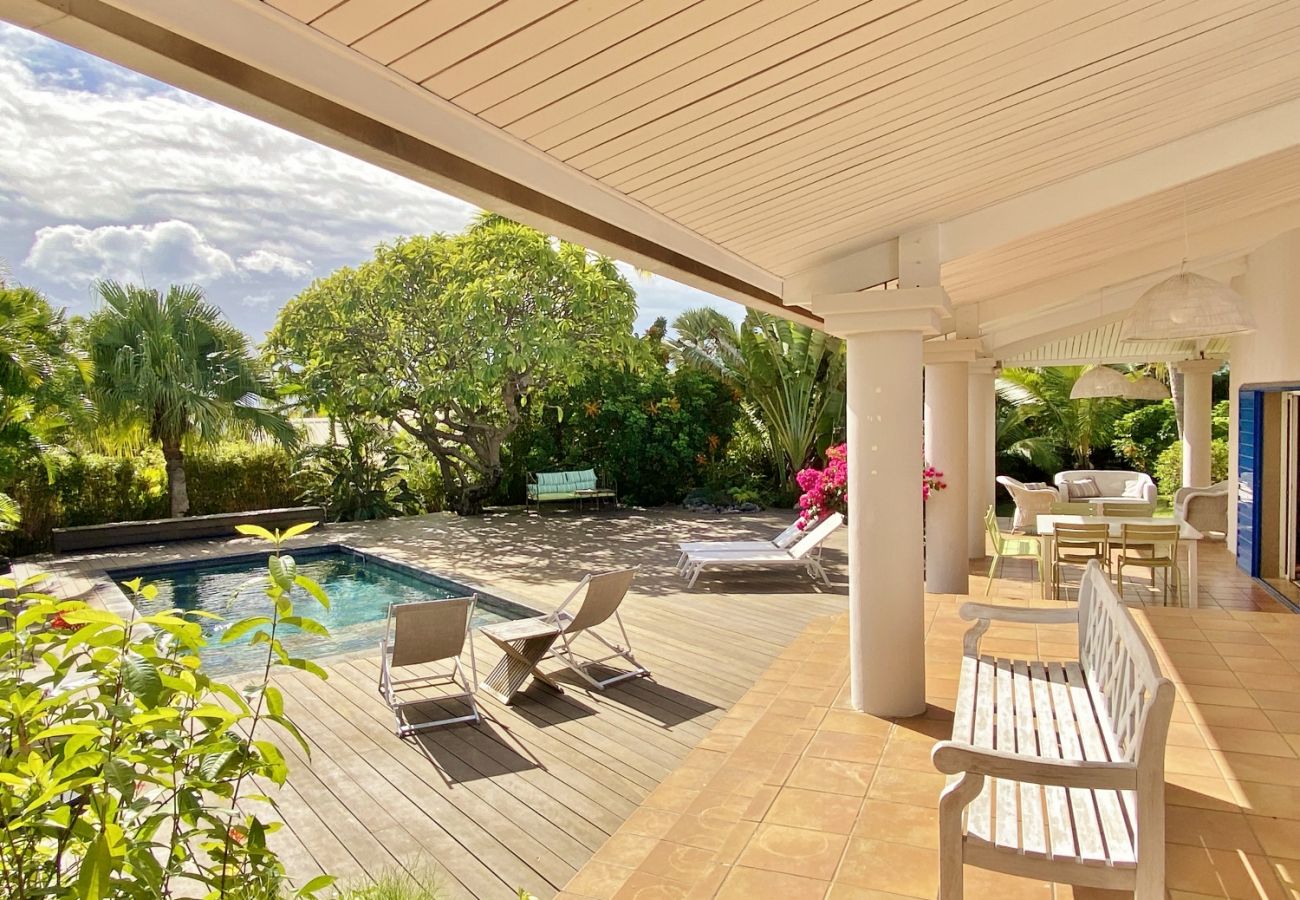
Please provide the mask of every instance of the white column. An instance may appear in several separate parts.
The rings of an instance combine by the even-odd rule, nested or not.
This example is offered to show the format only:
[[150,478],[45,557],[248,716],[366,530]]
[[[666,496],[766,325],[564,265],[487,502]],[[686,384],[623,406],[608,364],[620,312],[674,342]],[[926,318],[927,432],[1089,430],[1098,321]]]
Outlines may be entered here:
[[969,591],[968,486],[968,412],[969,394],[968,379],[969,363],[963,362],[929,362],[925,365],[924,442],[925,459],[942,473],[946,488],[933,493],[924,507],[926,590],[932,593],[965,594]]
[[1210,485],[1211,471],[1211,432],[1212,376],[1222,365],[1221,360],[1207,359],[1198,359],[1176,363],[1176,368],[1183,373],[1183,406],[1182,477],[1183,485],[1189,487],[1203,487]]
[[994,360],[978,359],[970,364],[968,399],[969,462],[968,469],[969,486],[968,495],[968,555],[971,559],[982,558],[987,554],[984,516],[988,507],[995,504],[996,474],[996,405]]
[[925,709],[922,503],[919,483],[922,430],[922,335],[916,331],[858,333],[847,338],[848,379],[850,651],[853,660],[852,699],[854,707],[877,715],[902,716],[917,714]]
[[940,287],[814,296],[813,311],[824,317],[827,330],[846,339],[847,369],[847,400],[851,697],[854,708],[879,716],[902,717],[920,714],[925,710],[924,606],[922,501],[919,481],[922,445],[922,335],[936,333],[949,300]]

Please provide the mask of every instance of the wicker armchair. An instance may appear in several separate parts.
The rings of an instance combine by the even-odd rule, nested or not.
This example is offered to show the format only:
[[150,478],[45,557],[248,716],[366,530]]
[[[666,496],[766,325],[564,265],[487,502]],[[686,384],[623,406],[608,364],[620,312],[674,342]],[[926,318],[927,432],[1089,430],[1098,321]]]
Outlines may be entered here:
[[1184,521],[1202,533],[1215,534],[1226,537],[1228,502],[1230,482],[1226,480],[1207,487],[1188,487],[1179,489],[1175,494],[1174,507],[1176,520]]
[[995,480],[1008,491],[1015,503],[1016,508],[1013,520],[1013,531],[1032,533],[1036,531],[1036,516],[1050,514],[1052,505],[1058,500],[1058,491],[1054,488],[1037,489],[1028,487],[1023,483],[1008,476],[998,476]]

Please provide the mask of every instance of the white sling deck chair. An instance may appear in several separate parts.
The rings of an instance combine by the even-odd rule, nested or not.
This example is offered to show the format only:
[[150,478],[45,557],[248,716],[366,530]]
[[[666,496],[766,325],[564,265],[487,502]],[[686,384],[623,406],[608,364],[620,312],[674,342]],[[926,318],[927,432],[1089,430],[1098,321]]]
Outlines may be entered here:
[[680,554],[676,567],[677,571],[682,572],[689,554],[714,551],[745,552],[773,549],[784,549],[789,547],[802,535],[797,520],[782,531],[774,538],[767,540],[710,541],[685,542],[679,543]]
[[[650,675],[649,670],[639,664],[633,654],[630,641],[621,619],[619,608],[628,591],[636,573],[635,567],[598,574],[589,574],[582,579],[556,611],[541,618],[556,625],[559,630],[558,641],[548,655],[562,662],[592,687],[601,690],[617,682]],[[599,659],[587,657],[573,650],[574,641],[585,632],[611,652]],[[590,669],[620,658],[631,666],[631,670],[621,670],[604,679],[594,677]],[[622,644],[612,642],[594,630],[611,618],[617,623]],[[581,593],[582,598],[575,611],[570,609]]]
[[[422,601],[390,605],[381,646],[381,666],[378,690],[394,713],[396,734],[401,737],[433,727],[464,722],[479,722],[480,716],[474,696],[478,680],[471,627],[477,596]],[[404,708],[415,704],[440,702],[463,699],[470,707],[470,714],[411,724],[405,720]],[[453,660],[451,674],[425,674],[401,680],[393,680],[393,669]],[[398,700],[398,691],[448,684],[461,688],[460,693],[408,700]],[[466,642],[469,642],[472,684],[465,679],[460,660]]]
[[789,548],[781,549],[773,548],[739,552],[724,550],[701,551],[687,554],[687,558],[681,569],[683,576],[689,578],[688,587],[693,587],[702,571],[710,567],[802,567],[812,578],[819,578],[829,587],[830,582],[819,560],[820,549],[825,540],[844,522],[841,513],[834,513],[822,520]]

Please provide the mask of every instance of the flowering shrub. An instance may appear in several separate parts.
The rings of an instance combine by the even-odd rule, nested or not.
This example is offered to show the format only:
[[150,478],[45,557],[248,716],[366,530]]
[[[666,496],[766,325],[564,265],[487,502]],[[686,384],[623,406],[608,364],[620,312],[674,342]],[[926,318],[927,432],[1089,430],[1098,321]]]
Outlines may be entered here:
[[[847,444],[829,447],[826,453],[827,461],[824,469],[805,468],[797,474],[796,480],[803,493],[799,499],[801,514],[798,524],[801,531],[835,511],[847,516]],[[922,490],[923,500],[928,500],[931,494],[947,487],[942,471],[927,463],[923,467]]]
[[946,489],[947,485],[943,478],[943,472],[937,469],[933,466],[927,463],[923,471],[923,500],[928,500],[932,493],[941,490]]
[[805,468],[797,474],[796,481],[803,492],[799,499],[801,515],[797,526],[802,530],[835,512],[847,515],[847,444],[827,448],[825,469]]

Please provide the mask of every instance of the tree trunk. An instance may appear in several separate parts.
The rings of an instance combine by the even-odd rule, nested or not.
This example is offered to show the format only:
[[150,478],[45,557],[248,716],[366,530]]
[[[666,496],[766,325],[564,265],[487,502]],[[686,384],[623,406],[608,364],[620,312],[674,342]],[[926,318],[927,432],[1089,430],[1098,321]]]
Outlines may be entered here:
[[184,454],[179,446],[168,446],[164,445],[163,450],[167,479],[170,504],[170,516],[175,517],[182,517],[188,514],[189,504],[184,465]]
[[1171,397],[1174,406],[1177,430],[1179,439],[1182,439],[1184,428],[1184,373],[1170,366],[1169,378]]
[[482,473],[482,479],[479,483],[462,485],[456,498],[454,511],[460,516],[481,515],[484,510],[484,503],[495,491],[503,476],[503,469],[499,466],[494,466]]

